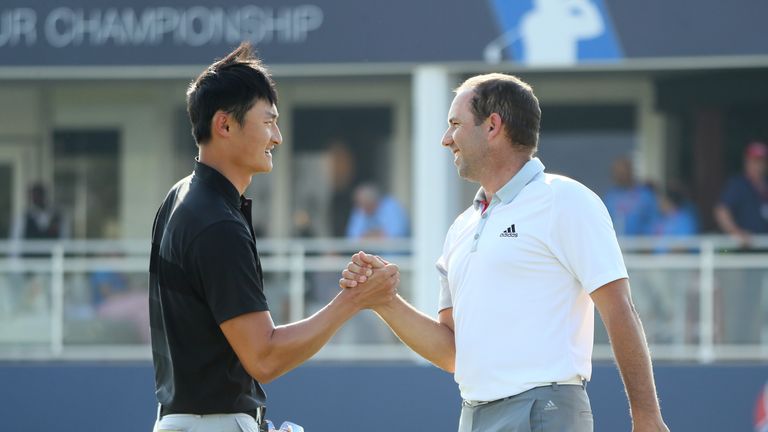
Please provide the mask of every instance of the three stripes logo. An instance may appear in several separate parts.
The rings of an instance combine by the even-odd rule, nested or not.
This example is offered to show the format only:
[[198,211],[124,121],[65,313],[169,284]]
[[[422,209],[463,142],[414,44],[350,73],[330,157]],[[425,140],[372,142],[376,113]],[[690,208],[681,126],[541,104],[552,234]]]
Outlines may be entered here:
[[558,406],[551,400],[550,401],[549,399],[544,408],[544,411],[549,411],[558,410]]
[[515,228],[515,224],[513,224],[505,230],[500,234],[500,237],[518,237],[518,233],[516,233]]

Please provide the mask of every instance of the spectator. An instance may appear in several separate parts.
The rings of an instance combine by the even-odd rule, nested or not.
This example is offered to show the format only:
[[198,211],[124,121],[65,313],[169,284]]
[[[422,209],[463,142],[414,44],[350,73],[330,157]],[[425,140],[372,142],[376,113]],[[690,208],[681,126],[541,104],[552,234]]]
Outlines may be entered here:
[[[642,294],[637,296],[637,305],[647,318],[645,322],[646,333],[650,341],[658,343],[685,343],[695,334],[697,327],[695,300],[697,272],[690,269],[668,269],[649,269],[644,272],[648,287]],[[653,251],[657,253],[684,252],[693,252],[692,248],[680,244],[680,237],[695,235],[698,230],[698,223],[694,209],[683,188],[679,183],[672,182],[659,197],[659,206],[660,212],[653,229],[654,234],[659,238]]]
[[658,212],[657,199],[652,189],[646,185],[638,184],[634,177],[631,161],[625,158],[619,158],[614,163],[612,169],[613,178],[615,185],[604,197],[604,201],[609,212],[617,235],[651,235]]
[[333,137],[323,141],[321,151],[301,152],[294,159],[294,167],[298,170],[294,180],[296,191],[293,198],[293,235],[306,238],[319,237],[344,238],[353,205],[353,188],[356,183],[356,159],[346,140],[341,138]]
[[[409,222],[406,212],[394,197],[388,196],[382,196],[378,187],[371,183],[362,183],[355,188],[353,195],[354,207],[350,216],[347,228],[347,238],[354,239],[379,239],[408,237],[409,233]],[[375,343],[390,342],[394,339],[386,326],[382,325],[374,313],[365,311],[350,320],[351,325],[341,330],[336,339],[341,343]]]
[[[350,216],[346,232],[348,239],[382,239],[407,237],[409,233],[409,222],[406,212],[394,197],[388,196],[382,196],[378,187],[371,183],[362,183],[355,188],[353,195],[354,207]],[[341,330],[337,339],[341,343],[372,343],[391,342],[393,338],[387,327],[381,324],[375,314],[369,311],[356,315],[351,321],[351,325]]]
[[328,152],[330,162],[331,184],[331,195],[329,213],[331,229],[331,235],[334,237],[344,237],[346,229],[353,206],[352,199],[353,191],[352,187],[355,177],[355,162],[354,157],[347,143],[341,139],[337,138],[332,138],[329,143],[327,152]]
[[744,172],[730,179],[725,188],[715,209],[715,217],[721,230],[738,239],[741,246],[747,248],[751,246],[751,235],[756,234],[763,234],[768,233],[768,178],[766,174],[766,161],[768,157],[768,146],[762,142],[755,141],[748,145],[744,154]]
[[348,238],[355,239],[368,239],[405,237],[409,235],[409,222],[405,211],[399,203],[391,196],[382,196],[378,188],[370,183],[363,183],[354,190],[354,202],[355,206],[350,217],[346,233]]
[[12,231],[12,237],[16,240],[27,240],[68,238],[70,234],[69,224],[62,212],[54,208],[49,204],[49,200],[46,188],[42,183],[36,182],[31,185],[28,192],[28,201],[27,208],[22,218],[17,220]]
[[[46,258],[51,256],[50,251],[25,251],[24,240],[50,240],[68,238],[70,234],[69,225],[63,213],[51,206],[46,187],[40,182],[35,182],[29,186],[27,207],[21,218],[15,220],[12,230],[13,249],[10,254],[14,257],[37,258]],[[19,280],[15,281],[15,287],[11,297],[17,312],[41,314],[48,314],[48,299],[46,294],[49,278],[36,273],[19,274]]]
[[[768,179],[766,175],[766,162],[768,158],[768,146],[762,142],[754,141],[747,146],[744,153],[744,172],[731,178],[728,182],[715,209],[715,218],[721,230],[737,239],[743,252],[755,251],[752,247],[752,235],[768,233]],[[741,270],[721,272],[721,299],[723,318],[723,332],[726,343],[760,344],[761,326],[761,307],[763,276],[762,270],[746,268]]]
[[670,247],[669,242],[664,238],[669,237],[678,237],[694,235],[698,232],[698,221],[693,206],[681,186],[674,183],[668,187],[659,200],[659,214],[654,225],[654,234],[661,237],[659,244],[655,251],[659,253],[670,252]]

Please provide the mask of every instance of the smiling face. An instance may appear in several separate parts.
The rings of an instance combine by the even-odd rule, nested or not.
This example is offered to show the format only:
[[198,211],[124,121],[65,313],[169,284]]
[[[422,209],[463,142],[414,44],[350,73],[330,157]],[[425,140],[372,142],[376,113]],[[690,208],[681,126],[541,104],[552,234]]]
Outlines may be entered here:
[[282,143],[282,136],[277,124],[278,114],[275,104],[260,98],[246,114],[241,125],[234,121],[230,123],[232,128],[231,137],[234,163],[252,174],[269,172],[273,169],[272,150]]
[[452,101],[448,116],[448,128],[442,137],[442,145],[452,151],[457,169],[460,176],[468,180],[479,182],[481,173],[486,166],[486,159],[489,155],[488,142],[482,131],[483,123],[476,126],[474,116],[471,110],[470,102],[474,94],[473,89],[467,89],[459,92]]

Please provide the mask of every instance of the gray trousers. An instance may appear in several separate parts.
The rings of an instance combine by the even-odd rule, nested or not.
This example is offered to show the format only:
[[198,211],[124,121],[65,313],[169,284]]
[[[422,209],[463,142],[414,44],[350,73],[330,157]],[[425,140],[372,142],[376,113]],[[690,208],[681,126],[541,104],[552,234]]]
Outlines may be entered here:
[[[248,414],[244,413],[199,415],[195,414],[171,414],[161,415],[162,406],[158,404],[156,421],[152,432],[261,432],[260,427],[255,418]],[[263,409],[258,412],[258,417],[262,420],[264,411]]]
[[154,432],[259,432],[259,427],[254,418],[247,414],[240,413],[238,414],[219,414],[205,415],[183,414],[172,414],[166,415],[157,421],[154,427]]
[[462,406],[458,432],[593,432],[593,421],[590,403],[584,385],[553,385],[535,388],[511,397],[479,405],[475,405],[465,402]]

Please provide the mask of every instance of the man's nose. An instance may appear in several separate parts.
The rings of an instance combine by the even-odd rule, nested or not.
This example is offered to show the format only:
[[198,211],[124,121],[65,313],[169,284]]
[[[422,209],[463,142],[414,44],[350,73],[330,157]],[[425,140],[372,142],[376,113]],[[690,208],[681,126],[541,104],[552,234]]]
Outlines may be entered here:
[[447,147],[454,143],[453,142],[452,135],[448,132],[450,131],[446,131],[443,135],[441,141],[441,145],[445,147]]

